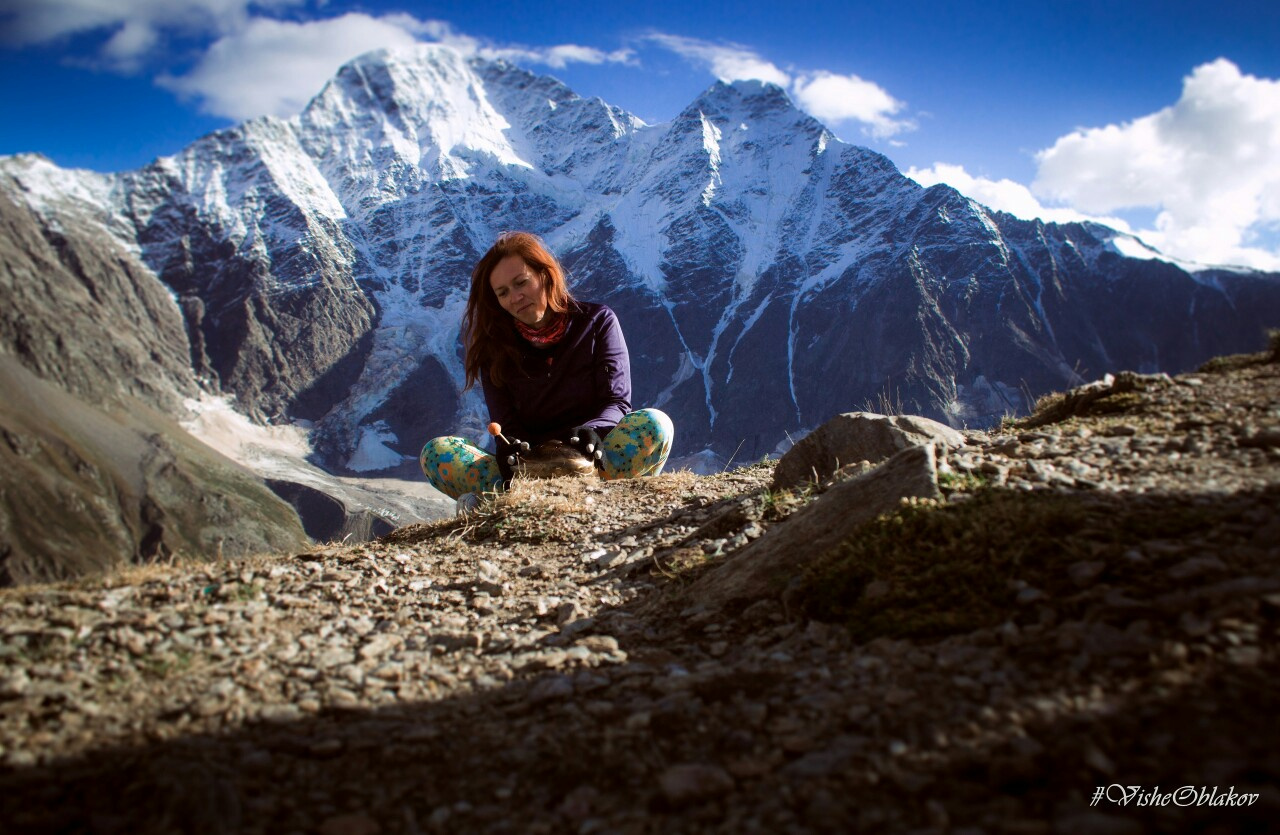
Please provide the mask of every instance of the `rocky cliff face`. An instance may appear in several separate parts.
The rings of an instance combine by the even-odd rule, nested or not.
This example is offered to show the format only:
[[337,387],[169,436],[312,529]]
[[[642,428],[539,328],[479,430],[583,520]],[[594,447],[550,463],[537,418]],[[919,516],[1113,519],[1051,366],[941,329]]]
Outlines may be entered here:
[[1207,271],[1125,254],[1141,244],[1103,226],[1029,223],[990,211],[944,185],[922,190],[878,153],[844,144],[767,83],[715,84],[668,124],[653,125],[508,64],[465,59],[444,47],[424,46],[404,53],[373,52],[344,67],[298,118],[256,120],[206,138],[141,170],[106,178],[67,172],[25,159],[1,161],[7,184],[51,224],[88,224],[134,251],[177,296],[191,344],[192,368],[234,394],[245,411],[261,417],[311,419],[319,460],[339,472],[408,472],[424,439],[449,432],[483,437],[484,407],[476,392],[463,393],[458,331],[470,267],[499,231],[522,227],[542,234],[569,266],[578,296],[611,304],[623,322],[632,356],[636,403],[668,410],[678,425],[676,455],[760,457],[836,413],[884,402],[956,425],[979,426],[1025,409],[1036,394],[1087,380],[1109,367],[1181,371],[1215,353],[1254,349],[1280,317],[1280,276],[1244,271]]
[[149,562],[185,556],[243,556],[306,542],[296,515],[254,476],[190,437],[173,419],[184,398],[197,394],[182,315],[160,280],[97,220],[79,215],[75,206],[55,220],[13,202],[0,189],[0,284],[5,302],[0,308],[0,581],[3,585],[99,573],[122,561]]
[[31,372],[89,403],[99,404],[124,396],[131,396],[168,413],[197,391],[182,314],[165,288],[146,265],[106,229],[101,219],[79,214],[73,204],[67,211],[44,215],[10,198],[17,185],[10,179],[0,189],[0,284],[5,302],[0,307],[0,350],[15,355]]
[[333,212],[326,211],[322,197],[306,201],[308,184],[294,181],[310,172],[293,170],[307,159],[287,123],[261,119],[203,139],[176,158],[164,159],[118,179],[119,213],[134,231],[141,256],[175,295],[183,311],[191,341],[193,368],[236,396],[244,411],[260,416],[318,418],[359,373],[368,352],[375,312],[373,302],[354,284],[354,251]]

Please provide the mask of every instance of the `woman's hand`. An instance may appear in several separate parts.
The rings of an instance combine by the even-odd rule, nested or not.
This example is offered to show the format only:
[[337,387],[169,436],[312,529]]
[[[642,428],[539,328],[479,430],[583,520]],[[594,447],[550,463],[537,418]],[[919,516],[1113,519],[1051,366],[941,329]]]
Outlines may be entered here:
[[495,438],[495,453],[500,472],[505,483],[510,483],[521,464],[521,453],[529,451],[530,444],[498,434]]
[[603,443],[601,438],[594,428],[586,426],[578,426],[571,430],[567,443],[579,451],[594,462],[597,467],[603,467]]

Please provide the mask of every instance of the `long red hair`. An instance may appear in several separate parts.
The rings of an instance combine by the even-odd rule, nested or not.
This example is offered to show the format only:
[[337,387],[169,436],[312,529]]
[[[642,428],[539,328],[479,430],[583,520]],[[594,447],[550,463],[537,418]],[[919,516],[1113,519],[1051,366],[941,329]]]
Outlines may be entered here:
[[490,284],[491,274],[501,260],[512,255],[518,256],[540,277],[549,312],[565,313],[574,301],[567,287],[564,271],[556,258],[536,235],[526,232],[503,232],[473,269],[468,301],[463,323],[465,345],[465,388],[470,389],[480,377],[482,369],[487,369],[493,382],[499,386],[515,368],[519,355],[519,337],[513,325],[513,317],[500,306]]

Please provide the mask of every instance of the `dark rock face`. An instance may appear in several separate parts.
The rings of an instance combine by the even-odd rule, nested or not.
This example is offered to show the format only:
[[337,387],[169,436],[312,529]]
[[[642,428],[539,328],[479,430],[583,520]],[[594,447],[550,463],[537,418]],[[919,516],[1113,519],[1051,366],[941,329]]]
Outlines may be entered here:
[[125,189],[150,197],[147,206],[131,205],[126,216],[135,223],[143,256],[179,299],[193,347],[192,364],[197,374],[207,376],[235,395],[244,411],[266,417],[320,415],[345,395],[367,360],[376,314],[373,302],[355,285],[349,264],[355,252],[340,227],[324,218],[310,216],[271,186],[270,176],[246,137],[230,131],[202,140],[206,154],[214,146],[229,153],[240,176],[263,189],[258,233],[236,241],[239,231],[222,229],[190,207],[198,200],[157,163],[125,177]]
[[131,396],[168,412],[197,392],[181,312],[152,272],[95,222],[64,217],[56,225],[14,201],[0,188],[0,323],[0,350],[15,355],[30,371],[90,403],[101,403],[122,395]]
[[431,437],[427,433],[450,423],[458,409],[459,401],[446,370],[435,357],[428,356],[416,370],[410,373],[380,406],[368,416],[364,423],[384,422],[400,441],[392,448],[404,455],[415,459],[422,447],[412,439]]
[[295,482],[268,479],[267,486],[296,510],[307,535],[316,542],[365,542],[392,532],[397,527],[375,513],[365,510],[351,511],[337,498],[313,487]]
[[0,563],[0,584],[62,579],[101,571],[121,562],[151,562],[180,556],[233,557],[305,545],[306,540],[294,512],[270,493],[256,477],[190,437],[170,418],[197,389],[180,311],[154,274],[95,224],[71,215],[54,226],[0,192],[0,284],[5,302],[0,308]]

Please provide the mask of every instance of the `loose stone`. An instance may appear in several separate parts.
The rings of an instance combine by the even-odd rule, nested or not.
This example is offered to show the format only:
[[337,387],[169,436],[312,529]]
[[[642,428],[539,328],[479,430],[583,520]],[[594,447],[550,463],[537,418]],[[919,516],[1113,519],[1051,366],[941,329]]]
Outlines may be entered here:
[[701,763],[689,763],[671,766],[659,776],[659,784],[662,795],[669,804],[677,808],[710,800],[732,792],[735,786],[733,778],[722,767]]

